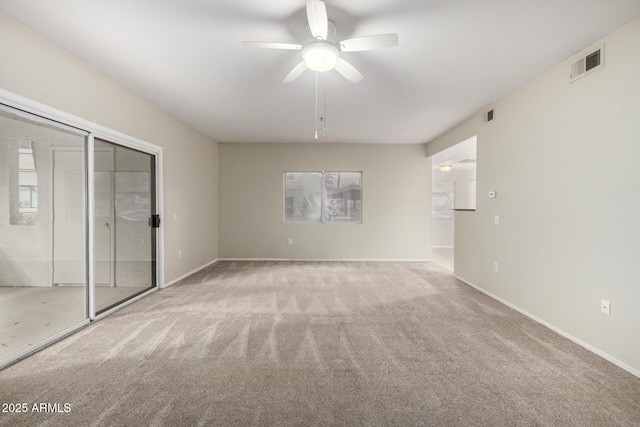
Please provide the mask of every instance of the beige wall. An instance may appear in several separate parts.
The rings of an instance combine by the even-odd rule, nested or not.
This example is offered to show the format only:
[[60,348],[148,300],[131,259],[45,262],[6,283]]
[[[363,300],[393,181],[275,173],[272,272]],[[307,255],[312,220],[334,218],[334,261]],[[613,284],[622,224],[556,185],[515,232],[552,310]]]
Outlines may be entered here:
[[[165,283],[217,258],[218,149],[217,144],[182,123],[85,63],[0,12],[0,88],[140,139],[164,148],[164,181]],[[183,258],[178,258],[178,249],[183,251]],[[171,218],[175,211],[177,220]]]
[[[319,144],[220,144],[220,229],[220,258],[340,259],[430,259],[430,198],[431,178],[430,163],[424,154],[424,147],[419,145],[373,145]],[[283,171],[363,171],[363,223],[331,224],[305,224],[284,222]],[[293,238],[294,245],[288,245],[288,238]]]
[[[605,38],[605,67],[571,84],[568,80],[569,59],[495,103],[496,121],[483,127],[479,114],[427,145],[427,155],[431,154],[478,134],[477,211],[456,213],[455,271],[457,275],[525,311],[591,347],[606,354],[640,375],[640,264],[638,260],[640,252],[640,72],[640,18]],[[600,299],[611,300],[611,317],[600,313]],[[489,190],[498,191],[496,200],[486,197]],[[499,262],[499,273],[492,272],[494,261]],[[500,215],[500,226],[494,226],[494,215]]]

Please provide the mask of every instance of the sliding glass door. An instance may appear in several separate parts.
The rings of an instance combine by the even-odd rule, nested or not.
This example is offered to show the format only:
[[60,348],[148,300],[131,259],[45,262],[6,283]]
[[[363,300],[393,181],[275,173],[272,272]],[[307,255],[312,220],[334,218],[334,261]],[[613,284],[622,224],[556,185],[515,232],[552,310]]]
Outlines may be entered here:
[[157,287],[160,268],[157,263],[159,222],[156,177],[160,148],[117,134],[112,138],[120,143],[106,141],[114,134],[100,128],[101,140],[95,133],[20,110],[0,103],[0,367],[5,365],[81,327],[122,303]]
[[95,197],[95,231],[94,236],[95,264],[95,309],[98,314],[120,303],[156,286],[156,229],[155,172],[156,156],[101,140],[95,139],[95,173],[94,177]]
[[87,222],[86,212],[87,188],[86,161],[87,133],[34,116],[0,106],[0,363],[9,357],[27,353],[40,342],[60,336],[88,320],[86,236]]

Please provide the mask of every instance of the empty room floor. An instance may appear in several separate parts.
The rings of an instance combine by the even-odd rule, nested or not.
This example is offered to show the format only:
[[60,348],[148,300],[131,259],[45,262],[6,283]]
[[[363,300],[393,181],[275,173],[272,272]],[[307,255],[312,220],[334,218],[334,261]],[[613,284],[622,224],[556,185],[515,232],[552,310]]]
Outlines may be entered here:
[[[0,359],[19,351],[75,325],[81,322],[87,318],[86,288],[82,286],[59,286],[57,287],[0,287]],[[119,287],[97,286],[96,291],[96,299],[102,307],[108,307],[139,293],[146,288],[134,287]]]
[[534,425],[595,426],[640,424],[640,379],[462,283],[435,262],[224,262],[216,263],[166,289],[147,296],[30,357],[0,371],[0,401],[69,403],[69,412],[51,413],[0,413],[0,425],[222,425],[405,425]]

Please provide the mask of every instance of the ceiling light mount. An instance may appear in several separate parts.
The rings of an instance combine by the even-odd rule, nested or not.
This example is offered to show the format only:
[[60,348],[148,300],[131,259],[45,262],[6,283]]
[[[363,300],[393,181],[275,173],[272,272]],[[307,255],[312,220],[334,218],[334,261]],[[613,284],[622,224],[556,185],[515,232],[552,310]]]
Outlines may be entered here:
[[447,172],[451,170],[452,169],[452,165],[450,164],[442,164],[444,165],[440,165],[439,168],[442,172]]

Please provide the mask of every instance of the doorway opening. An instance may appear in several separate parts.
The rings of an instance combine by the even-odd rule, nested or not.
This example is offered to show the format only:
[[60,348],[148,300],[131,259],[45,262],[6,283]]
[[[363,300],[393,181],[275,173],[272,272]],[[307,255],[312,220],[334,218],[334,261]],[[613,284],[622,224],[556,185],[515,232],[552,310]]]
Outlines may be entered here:
[[474,136],[432,156],[432,212],[431,216],[432,244],[432,259],[436,262],[453,272],[455,268],[455,222],[456,212],[462,211],[475,210],[476,202],[477,136]]

